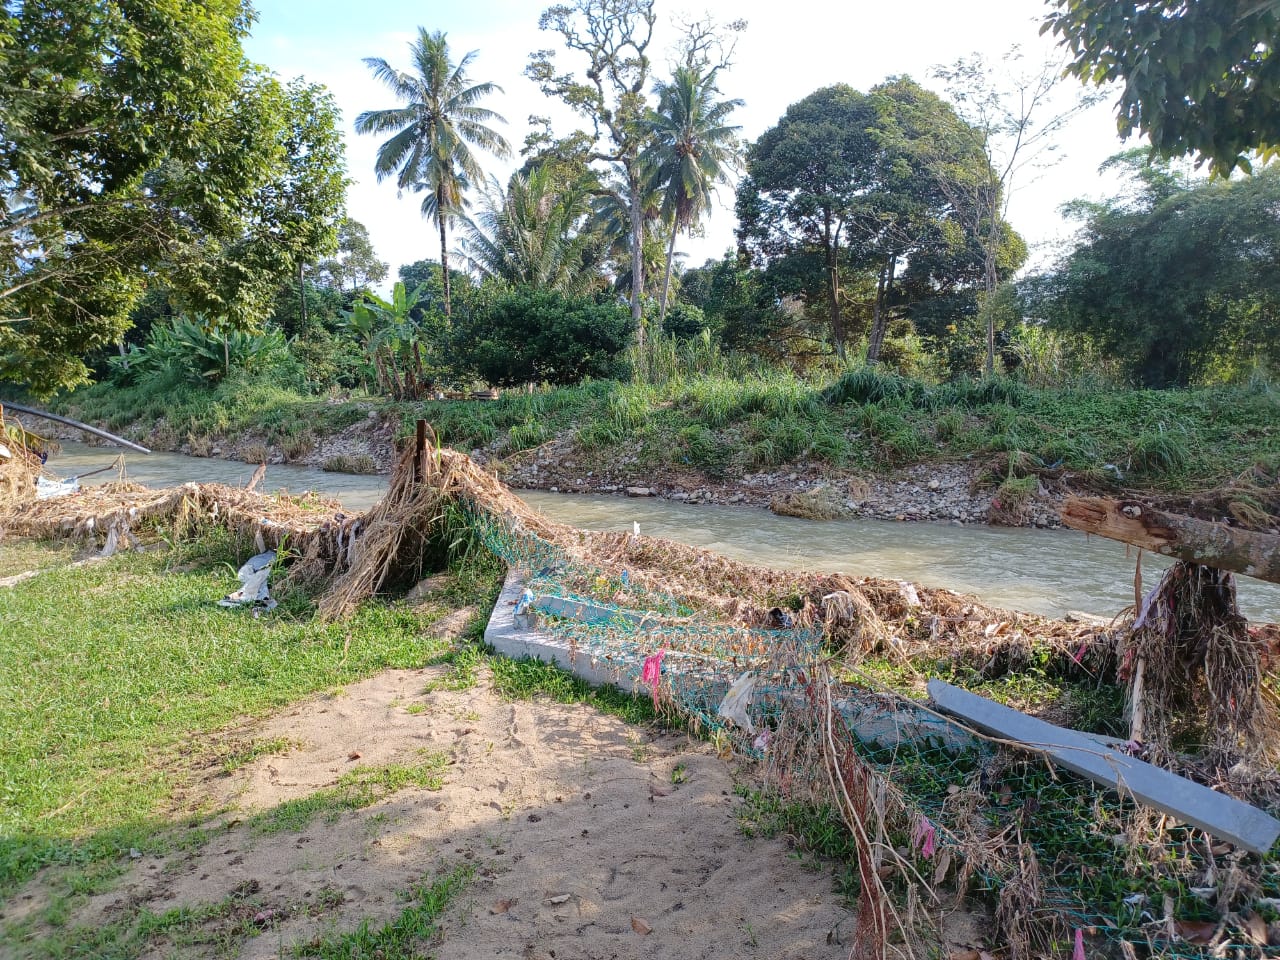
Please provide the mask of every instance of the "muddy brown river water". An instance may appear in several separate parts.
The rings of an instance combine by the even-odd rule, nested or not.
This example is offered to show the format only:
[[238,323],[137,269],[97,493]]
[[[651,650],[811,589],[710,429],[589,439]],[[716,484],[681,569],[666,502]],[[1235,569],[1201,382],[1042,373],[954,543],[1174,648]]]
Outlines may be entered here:
[[[549,518],[593,530],[628,530],[639,522],[642,533],[708,548],[742,561],[782,568],[847,572],[852,575],[896,578],[973,594],[994,605],[1051,615],[1077,610],[1110,617],[1133,600],[1134,559],[1123,545],[1069,531],[863,520],[813,521],[777,516],[760,508],[685,504],[662,500],[522,491],[520,495]],[[168,486],[191,481],[246,485],[255,467],[244,463],[169,453],[131,454],[124,455],[129,478],[151,486]],[[338,498],[349,510],[364,510],[382,496],[387,478],[327,473],[307,466],[269,465],[263,488],[296,492],[312,490]],[[49,472],[61,477],[78,475],[112,463],[118,451],[65,442],[61,452],[49,461]],[[1280,587],[1241,577],[1239,589],[1242,611],[1251,620],[1280,621]],[[1166,561],[1147,554],[1142,562],[1148,586]],[[112,472],[85,479],[86,485],[108,481]]]

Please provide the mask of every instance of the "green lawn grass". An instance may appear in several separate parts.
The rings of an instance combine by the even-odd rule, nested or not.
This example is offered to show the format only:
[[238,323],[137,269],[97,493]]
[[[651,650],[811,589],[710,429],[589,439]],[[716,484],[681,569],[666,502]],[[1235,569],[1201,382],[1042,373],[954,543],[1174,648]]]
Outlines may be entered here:
[[379,603],[366,604],[351,621],[340,624],[315,623],[305,600],[286,603],[274,614],[257,619],[249,611],[220,608],[214,603],[235,585],[233,566],[254,550],[222,539],[195,549],[126,556],[78,569],[51,571],[0,593],[0,760],[0,897],[47,862],[100,859],[131,847],[149,848],[162,841],[156,827],[187,811],[172,808],[173,790],[203,764],[220,763],[218,732],[234,721],[265,714],[311,693],[352,682],[386,668],[419,666],[448,648],[446,642],[424,637],[420,614]]

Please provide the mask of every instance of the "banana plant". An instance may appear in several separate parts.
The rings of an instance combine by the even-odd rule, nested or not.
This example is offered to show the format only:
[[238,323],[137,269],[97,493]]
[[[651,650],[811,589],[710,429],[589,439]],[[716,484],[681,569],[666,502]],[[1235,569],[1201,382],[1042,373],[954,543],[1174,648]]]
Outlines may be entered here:
[[435,381],[423,359],[424,345],[429,352],[431,344],[427,329],[415,310],[423,293],[422,286],[408,292],[403,282],[396,282],[390,301],[367,291],[347,315],[349,327],[366,354],[377,388],[397,400],[419,399],[435,391]]

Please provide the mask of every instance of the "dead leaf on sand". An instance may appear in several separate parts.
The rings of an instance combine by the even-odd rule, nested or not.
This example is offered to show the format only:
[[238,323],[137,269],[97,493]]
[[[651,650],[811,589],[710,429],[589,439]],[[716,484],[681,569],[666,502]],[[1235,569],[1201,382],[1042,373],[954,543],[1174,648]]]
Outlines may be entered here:
[[562,894],[545,898],[543,903],[550,905],[560,905],[569,901],[571,897],[571,894]]
[[518,903],[518,900],[512,899],[502,899],[495,902],[490,908],[490,913],[495,915],[507,913],[510,909]]
[[636,917],[631,917],[631,925],[634,932],[642,936],[650,934],[652,930],[651,926],[643,919]]

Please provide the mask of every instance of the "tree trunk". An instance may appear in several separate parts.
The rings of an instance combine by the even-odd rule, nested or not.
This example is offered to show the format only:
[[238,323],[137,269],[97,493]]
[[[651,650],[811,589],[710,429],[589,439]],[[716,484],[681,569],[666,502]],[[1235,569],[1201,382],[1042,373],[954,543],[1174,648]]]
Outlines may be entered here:
[[1000,234],[1000,219],[997,198],[997,189],[993,188],[990,202],[988,234],[984,252],[984,279],[986,318],[986,357],[985,370],[988,377],[994,375],[994,314],[992,308],[995,292],[998,285],[997,257]]
[[437,191],[437,215],[439,228],[441,248],[442,280],[443,284],[445,315],[451,317],[451,284],[447,253],[446,218],[442,204],[443,189]]
[[644,285],[643,250],[644,229],[638,166],[634,162],[628,165],[628,196],[631,227],[632,279],[631,300],[631,313],[636,326],[637,345],[643,348],[645,340],[642,312],[642,300]]
[[300,307],[300,313],[301,329],[305,332],[307,325],[307,309],[305,293],[304,274],[304,265],[299,261],[298,268],[298,283]]
[[887,304],[890,296],[896,268],[896,255],[890,255],[887,263],[882,267],[878,277],[876,300],[874,307],[874,319],[869,337],[867,359],[870,365],[878,362],[889,320]]
[[1274,583],[1280,583],[1280,536],[1243,530],[1219,523],[1158,511],[1134,501],[1072,497],[1062,507],[1061,518],[1068,527],[1116,540],[1188,562],[1230,571]]
[[838,250],[838,230],[833,238],[830,211],[825,216],[824,242],[826,265],[829,314],[836,355],[842,361],[846,358],[845,331],[839,301]]
[[673,263],[674,247],[676,236],[676,225],[673,221],[669,239],[666,258],[664,281],[660,304],[660,328],[665,321]]

